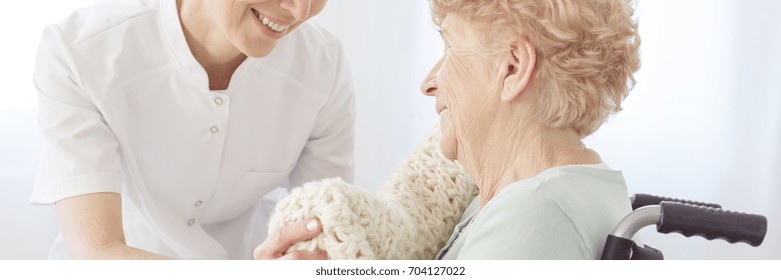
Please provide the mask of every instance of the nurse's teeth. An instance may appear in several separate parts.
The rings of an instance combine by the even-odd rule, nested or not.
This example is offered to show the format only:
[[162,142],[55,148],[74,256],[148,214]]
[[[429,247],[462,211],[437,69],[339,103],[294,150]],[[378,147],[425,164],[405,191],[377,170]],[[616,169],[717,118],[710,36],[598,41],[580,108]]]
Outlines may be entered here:
[[290,26],[281,25],[274,22],[264,17],[258,13],[258,19],[265,25],[274,31],[278,32],[282,32],[286,31],[289,27]]

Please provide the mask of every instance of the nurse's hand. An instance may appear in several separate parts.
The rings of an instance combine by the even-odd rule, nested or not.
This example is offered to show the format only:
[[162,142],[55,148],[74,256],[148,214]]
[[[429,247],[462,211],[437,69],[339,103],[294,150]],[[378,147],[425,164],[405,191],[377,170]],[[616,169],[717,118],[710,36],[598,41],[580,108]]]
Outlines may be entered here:
[[318,220],[314,219],[310,219],[291,224],[281,228],[274,234],[268,237],[262,244],[255,248],[254,253],[255,260],[270,259],[310,260],[326,260],[328,257],[326,252],[320,251],[316,252],[298,251],[287,252],[290,246],[299,242],[310,239],[322,232],[322,228]]

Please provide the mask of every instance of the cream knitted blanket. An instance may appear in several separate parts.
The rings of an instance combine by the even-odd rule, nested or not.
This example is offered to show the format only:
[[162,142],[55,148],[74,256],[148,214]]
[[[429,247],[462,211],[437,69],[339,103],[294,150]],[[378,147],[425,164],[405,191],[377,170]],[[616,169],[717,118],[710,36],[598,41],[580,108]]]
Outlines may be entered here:
[[413,150],[411,154],[380,189],[376,196],[356,188],[337,178],[308,183],[292,191],[290,195],[278,203],[269,223],[269,234],[286,224],[315,217],[320,219],[324,232],[313,239],[292,246],[290,250],[325,250],[331,259],[433,259],[448,239],[466,207],[477,194],[477,188],[461,165],[444,157],[439,149],[440,129],[436,126],[433,132]]

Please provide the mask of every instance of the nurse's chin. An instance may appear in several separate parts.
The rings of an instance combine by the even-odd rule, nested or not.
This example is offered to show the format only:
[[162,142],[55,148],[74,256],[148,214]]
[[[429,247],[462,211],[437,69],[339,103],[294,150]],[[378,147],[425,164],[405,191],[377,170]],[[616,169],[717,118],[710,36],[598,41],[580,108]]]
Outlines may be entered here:
[[243,54],[249,57],[256,58],[262,58],[270,54],[276,46],[276,42],[270,43],[266,42],[263,46],[253,46],[246,48],[242,51]]

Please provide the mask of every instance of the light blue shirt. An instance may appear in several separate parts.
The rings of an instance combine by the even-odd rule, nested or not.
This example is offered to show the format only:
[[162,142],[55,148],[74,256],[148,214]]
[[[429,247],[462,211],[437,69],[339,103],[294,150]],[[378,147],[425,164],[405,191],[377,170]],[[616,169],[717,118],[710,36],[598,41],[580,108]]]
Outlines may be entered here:
[[607,236],[624,216],[631,212],[631,207],[624,178],[621,171],[612,170],[602,165],[576,165],[557,167],[545,170],[536,176],[516,182],[507,186],[480,210],[478,197],[468,206],[462,219],[455,229],[450,239],[438,255],[438,259],[599,259]]

